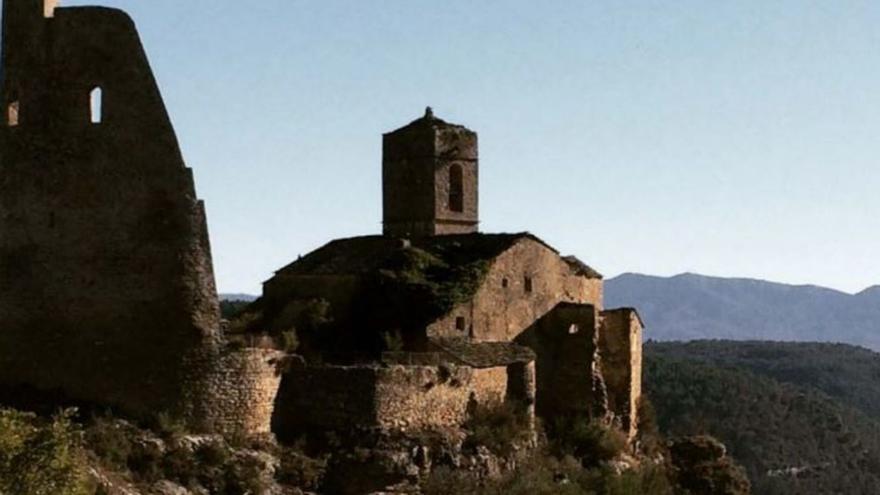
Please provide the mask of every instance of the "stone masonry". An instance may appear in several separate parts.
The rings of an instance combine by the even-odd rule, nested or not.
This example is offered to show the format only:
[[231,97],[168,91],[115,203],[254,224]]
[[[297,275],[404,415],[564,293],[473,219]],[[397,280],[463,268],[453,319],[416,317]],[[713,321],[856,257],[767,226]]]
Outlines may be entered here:
[[192,171],[184,165],[175,134],[133,22],[122,10],[97,7],[58,8],[54,0],[7,0],[3,1],[2,94],[5,118],[0,126],[0,384],[60,392],[70,400],[114,406],[136,416],[149,417],[162,412],[180,416],[199,429],[267,431],[278,378],[270,358],[255,350],[230,350],[223,345],[204,206],[195,193]]

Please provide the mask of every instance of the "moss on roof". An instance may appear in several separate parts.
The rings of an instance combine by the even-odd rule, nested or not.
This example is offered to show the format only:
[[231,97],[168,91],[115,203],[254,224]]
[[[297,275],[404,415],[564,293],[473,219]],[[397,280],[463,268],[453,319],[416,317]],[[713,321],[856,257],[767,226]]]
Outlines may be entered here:
[[502,234],[481,234],[472,234],[435,236],[410,241],[382,236],[367,236],[335,240],[290,264],[278,271],[279,275],[297,274],[304,275],[356,275],[369,273],[388,268],[394,269],[401,251],[409,250],[420,251],[448,265],[465,265],[480,261],[490,261],[508,249],[519,240],[528,238],[552,248],[536,237],[528,233]]
[[382,236],[369,236],[335,240],[278,271],[276,277],[289,277],[320,275],[355,276],[361,278],[361,295],[357,300],[357,319],[362,325],[385,331],[407,331],[416,330],[445,315],[457,305],[471,299],[479,288],[494,259],[523,239],[540,240],[528,233],[510,234],[470,234],[427,237],[410,241]]

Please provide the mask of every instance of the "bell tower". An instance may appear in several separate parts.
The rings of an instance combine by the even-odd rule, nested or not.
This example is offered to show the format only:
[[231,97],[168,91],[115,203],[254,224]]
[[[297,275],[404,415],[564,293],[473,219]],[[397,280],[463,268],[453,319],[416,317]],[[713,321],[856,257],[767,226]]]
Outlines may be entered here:
[[420,237],[436,235],[474,233],[478,231],[478,147],[477,134],[462,126],[448,123],[436,117],[429,106],[422,118],[383,136],[383,231],[386,236],[401,237]]

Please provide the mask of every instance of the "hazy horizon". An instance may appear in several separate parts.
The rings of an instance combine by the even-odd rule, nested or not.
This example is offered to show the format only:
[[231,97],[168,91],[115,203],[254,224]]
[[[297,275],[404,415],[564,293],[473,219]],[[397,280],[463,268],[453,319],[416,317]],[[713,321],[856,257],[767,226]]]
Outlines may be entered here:
[[381,134],[410,122],[431,105],[438,116],[479,132],[481,161],[481,215],[483,231],[531,231],[567,254],[574,254],[609,277],[628,271],[666,276],[686,272],[826,286],[853,294],[880,282],[880,265],[871,261],[880,244],[880,231],[871,228],[880,207],[880,173],[875,160],[880,124],[879,3],[863,1],[817,2],[752,0],[730,3],[636,1],[607,3],[560,1],[549,7],[525,1],[387,2],[272,0],[257,3],[162,0],[62,1],[62,6],[96,4],[125,8],[137,24],[201,198],[206,202],[218,286],[221,292],[255,293],[274,270],[334,238],[381,232]]

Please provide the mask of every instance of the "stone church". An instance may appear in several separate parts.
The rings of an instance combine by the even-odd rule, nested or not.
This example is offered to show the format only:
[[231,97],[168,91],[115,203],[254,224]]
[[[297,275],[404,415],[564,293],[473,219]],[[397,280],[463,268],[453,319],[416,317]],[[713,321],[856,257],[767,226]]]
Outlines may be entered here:
[[[603,279],[600,274],[573,256],[564,256],[532,233],[490,234],[479,232],[479,161],[477,133],[435,117],[429,107],[424,116],[384,136],[382,161],[384,232],[380,235],[335,240],[281,269],[264,284],[264,292],[247,319],[249,329],[275,334],[294,329],[305,364],[284,376],[277,415],[306,425],[333,420],[334,405],[347,405],[344,382],[334,394],[335,382],[323,373],[333,364],[348,365],[333,372],[354,374],[356,367],[379,363],[385,366],[423,366],[450,363],[472,369],[472,376],[463,387],[465,400],[522,402],[540,416],[574,413],[612,417],[628,433],[635,434],[641,386],[642,324],[635,309],[604,309],[602,302]],[[425,394],[424,388],[410,390],[409,401]],[[388,388],[372,382],[369,390]],[[425,425],[442,418],[424,418]]]

